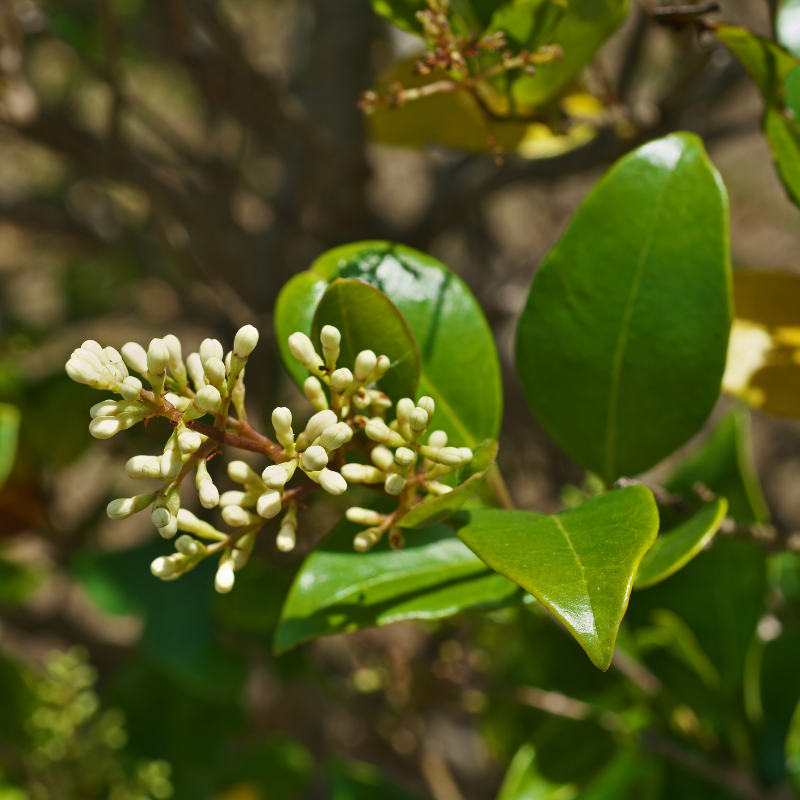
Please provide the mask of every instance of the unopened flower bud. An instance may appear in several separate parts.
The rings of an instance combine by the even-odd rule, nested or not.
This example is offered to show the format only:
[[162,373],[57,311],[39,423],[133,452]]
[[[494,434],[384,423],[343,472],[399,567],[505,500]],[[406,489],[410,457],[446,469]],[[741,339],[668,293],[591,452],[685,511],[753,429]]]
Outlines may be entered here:
[[288,344],[291,354],[302,364],[311,371],[316,371],[323,363],[319,355],[317,354],[311,341],[306,335],[301,332],[295,332],[288,338]]
[[146,455],[141,455],[133,457],[126,462],[126,471],[129,476],[134,479],[139,479],[160,477],[160,460],[158,457]]
[[358,552],[367,552],[373,548],[376,543],[380,540],[381,534],[376,528],[369,528],[358,533],[354,538],[353,547]]
[[182,461],[181,452],[177,445],[177,437],[173,435],[168,441],[160,461],[161,469],[161,478],[164,480],[171,480],[177,477],[180,472],[182,465]]
[[342,476],[348,481],[355,483],[380,483],[384,481],[386,476],[384,471],[372,466],[353,463],[343,464],[341,471]]
[[196,394],[193,403],[197,408],[203,412],[208,412],[214,410],[219,406],[221,399],[220,393],[216,387],[207,385],[201,388]]
[[148,369],[147,354],[143,347],[135,342],[128,342],[121,348],[121,352],[123,359],[127,366],[142,375],[147,377]]
[[142,384],[140,380],[132,375],[124,378],[120,386],[120,393],[125,400],[132,401],[138,398],[142,389]]
[[370,350],[363,350],[356,357],[354,368],[354,376],[357,381],[362,382],[366,381],[376,366],[377,358],[374,352]]
[[151,571],[154,576],[161,579],[166,579],[172,577],[176,571],[176,566],[169,558],[163,557],[157,557],[151,564]]
[[280,512],[282,505],[282,497],[280,491],[273,489],[268,489],[259,496],[256,507],[257,513],[262,517],[266,519],[272,519]]
[[313,443],[322,433],[328,427],[337,423],[338,421],[336,414],[332,411],[328,410],[323,410],[313,415],[309,420],[305,429],[304,433],[309,443]]
[[227,538],[226,534],[219,531],[214,528],[208,523],[198,518],[191,512],[182,508],[177,512],[177,524],[179,529],[205,538],[219,541]]
[[205,374],[199,353],[191,353],[186,360],[186,367],[193,384],[196,392],[206,385],[206,381]]
[[258,484],[261,482],[259,477],[246,462],[240,460],[236,460],[229,463],[227,467],[227,472],[230,479],[238,483],[246,485],[251,484]]
[[387,475],[384,483],[384,487],[387,493],[395,496],[400,494],[406,486],[406,480],[403,476],[396,473]]
[[302,464],[304,469],[308,471],[315,472],[324,468],[328,462],[328,456],[326,450],[320,446],[310,446],[304,453],[302,457]]
[[196,452],[202,444],[202,440],[200,434],[190,430],[183,430],[178,436],[178,448],[182,454],[190,454]]
[[404,425],[408,425],[411,414],[415,408],[414,401],[410,398],[403,398],[397,402],[396,409],[396,413],[398,424],[402,426]]
[[89,426],[90,433],[94,438],[101,439],[106,439],[125,429],[122,420],[117,416],[112,417],[100,417],[92,420]]
[[373,371],[373,380],[380,380],[387,372],[391,365],[390,359],[385,355],[380,355],[377,360],[376,365]]
[[87,350],[83,348],[77,348],[72,355],[73,358],[81,360],[87,363],[96,371],[100,373],[104,372],[104,367],[103,363],[98,356],[90,350]]
[[151,519],[154,525],[158,528],[162,528],[169,524],[170,518],[170,511],[165,507],[157,507],[159,508],[154,508],[151,514]]
[[409,448],[401,447],[395,451],[395,462],[402,466],[408,466],[416,459],[416,453]]
[[196,482],[196,486],[201,504],[205,509],[213,508],[218,505],[220,498],[218,490],[214,484],[208,473],[206,463],[201,460],[197,467]]
[[65,367],[67,373],[72,380],[78,383],[89,385],[95,384],[101,380],[100,374],[87,362],[73,357],[67,363]]
[[435,447],[443,447],[447,445],[448,437],[446,432],[442,430],[436,430],[431,433],[428,439],[428,446]]
[[254,326],[248,324],[239,329],[234,340],[233,353],[240,358],[246,358],[254,351],[259,339],[259,332]]
[[463,461],[463,455],[458,448],[452,447],[443,447],[438,454],[438,459],[433,459],[444,465],[451,467],[459,467]]
[[224,363],[218,358],[211,357],[204,362],[204,373],[208,383],[214,386],[221,391],[226,379],[226,372]]
[[430,396],[424,396],[418,400],[417,407],[425,410],[428,417],[428,423],[429,425],[434,415],[435,407],[435,402]]
[[327,492],[333,495],[338,496],[344,493],[347,488],[347,483],[343,476],[337,472],[325,468],[318,474],[318,480],[321,487]]
[[426,481],[423,487],[431,494],[439,496],[446,494],[452,491],[452,487],[436,481]]
[[326,451],[331,452],[339,448],[352,438],[352,430],[347,423],[337,423],[326,428],[321,435],[319,439],[320,444]]
[[315,376],[309,376],[305,381],[303,387],[304,392],[315,411],[320,411],[328,409],[328,401],[320,382]]
[[104,348],[97,342],[93,340],[87,340],[82,343],[81,348],[88,351],[92,352],[98,359],[102,361],[105,355]]
[[406,445],[406,440],[398,433],[390,429],[381,418],[376,417],[369,420],[365,428],[366,435],[371,439],[382,444],[387,444],[391,447],[398,447]]
[[165,539],[170,539],[174,537],[178,531],[177,518],[176,516],[171,516],[167,525],[162,527],[158,527],[157,530],[160,536]]
[[201,554],[206,548],[199,542],[190,536],[186,535],[182,535],[176,540],[175,545],[177,551],[186,556],[193,557]]
[[[247,493],[237,490],[230,490],[225,492],[220,496],[219,507],[223,509],[228,506],[233,505],[245,506],[248,505],[247,498]],[[254,503],[250,503],[250,505],[254,505]]]
[[281,526],[276,539],[276,547],[282,552],[291,552],[296,547],[296,520],[293,524],[285,519]]
[[264,470],[262,474],[262,480],[267,488],[280,489],[292,478],[297,466],[297,461],[293,459],[279,464],[271,465]]
[[289,408],[279,407],[272,412],[272,423],[278,437],[292,436],[292,416]]
[[370,458],[377,467],[385,472],[386,471],[390,470],[394,462],[394,457],[390,449],[378,444],[370,453]]
[[147,354],[147,362],[148,374],[151,376],[164,374],[169,362],[169,352],[163,341],[159,338],[155,338],[151,340]]
[[339,330],[333,326],[326,325],[322,328],[320,338],[325,362],[329,369],[333,369],[339,356],[340,348],[341,335]]
[[143,494],[128,498],[122,498],[111,501],[108,505],[106,511],[109,518],[115,520],[120,520],[125,519],[136,513],[140,512],[151,505],[155,499],[157,493],[153,493]]
[[126,403],[122,404],[114,400],[103,400],[90,408],[90,416],[93,418],[116,416],[126,407]]
[[470,448],[466,447],[462,447],[457,449],[461,457],[461,462],[460,466],[463,466],[467,464],[472,460],[473,456],[473,452]]
[[222,509],[222,516],[224,521],[231,527],[242,527],[253,523],[255,520],[254,516],[243,508],[237,505],[230,505]]
[[409,423],[411,430],[418,434],[423,432],[426,430],[428,423],[428,413],[422,408],[416,407],[411,413],[409,419]]
[[204,367],[208,359],[215,358],[222,361],[224,357],[224,350],[219,340],[207,338],[201,344],[199,350],[199,354],[202,366],[203,364]]
[[333,372],[330,377],[332,388],[339,392],[343,392],[350,386],[353,381],[353,374],[348,368],[340,368]]
[[357,507],[351,507],[346,512],[346,518],[353,523],[372,526],[380,524],[384,516],[373,510]]
[[235,577],[233,566],[233,561],[229,554],[221,559],[215,578],[215,588],[218,593],[226,593],[230,592],[234,585]]

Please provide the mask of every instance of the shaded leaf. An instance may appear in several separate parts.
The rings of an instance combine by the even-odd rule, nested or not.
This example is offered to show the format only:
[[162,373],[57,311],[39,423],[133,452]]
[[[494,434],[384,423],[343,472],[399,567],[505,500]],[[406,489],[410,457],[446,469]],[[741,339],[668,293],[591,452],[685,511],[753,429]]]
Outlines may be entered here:
[[35,569],[0,557],[0,605],[9,606],[19,606],[25,603],[30,596],[41,584],[42,574],[41,569]]
[[27,745],[29,738],[27,726],[28,718],[35,705],[35,699],[30,680],[23,664],[0,653],[0,709],[0,743],[17,747]]
[[5,483],[12,469],[16,456],[20,422],[20,413],[18,407],[5,403],[0,403],[0,487]]
[[[435,427],[447,431],[451,445],[475,447],[486,438],[496,437],[500,427],[503,399],[499,361],[492,333],[478,303],[465,284],[439,261],[416,250],[384,241],[365,241],[333,249],[319,257],[308,271],[297,275],[284,286],[277,300],[274,320],[276,336],[283,361],[294,380],[300,385],[308,374],[288,352],[287,339],[295,330],[310,334],[315,307],[330,282],[340,277],[362,280],[385,293],[405,318],[418,345],[422,367],[418,394],[431,396],[436,402]],[[480,376],[476,375],[476,364],[480,364]]]
[[281,653],[302,642],[321,636],[411,619],[437,619],[451,616],[463,610],[499,607],[520,601],[524,595],[515,584],[489,570],[446,526],[438,525],[408,535],[408,545],[403,550],[391,551],[386,536],[368,554],[353,551],[353,539],[361,527],[344,519],[303,562],[286,599],[275,636],[274,651]]
[[797,791],[800,791],[800,703],[796,708],[790,724],[789,732],[786,739],[785,755],[786,757],[786,771],[792,785]]
[[610,664],[618,628],[626,609],[635,574],[641,560],[655,538],[658,530],[658,513],[652,494],[645,487],[636,486],[600,495],[573,509],[550,515],[522,511],[482,510],[462,512],[455,518],[459,536],[488,566],[516,582],[540,601],[571,631],[595,665],[605,670]]
[[379,382],[380,388],[394,400],[408,396],[415,397],[420,369],[420,358],[414,338],[403,316],[384,293],[362,281],[341,278],[333,281],[328,287],[319,302],[312,321],[311,338],[317,350],[321,354],[320,332],[325,325],[332,325],[341,331],[340,355],[336,365],[354,370],[355,358],[363,350],[373,350],[375,354],[388,356],[392,367]]
[[717,498],[700,509],[687,521],[667,533],[658,536],[653,545],[643,558],[636,577],[634,588],[643,589],[665,580],[684,566],[701,551],[716,533],[725,517],[728,506],[727,499]]
[[678,134],[648,143],[617,162],[584,201],[563,236],[542,263],[532,285],[517,334],[517,369],[527,400],[540,422],[566,451],[610,485],[619,477],[636,475],[653,466],[697,432],[717,401],[724,369],[731,318],[727,196],[719,176],[695,135]]
[[389,780],[374,766],[366,763],[353,760],[336,759],[330,766],[328,772],[330,789],[329,800],[422,800],[419,796],[410,792]]
[[462,507],[476,489],[483,478],[496,459],[498,448],[497,440],[492,439],[483,443],[476,449],[471,463],[459,471],[458,478],[459,485],[447,494],[425,500],[400,520],[399,526],[406,528],[422,528],[445,520]]

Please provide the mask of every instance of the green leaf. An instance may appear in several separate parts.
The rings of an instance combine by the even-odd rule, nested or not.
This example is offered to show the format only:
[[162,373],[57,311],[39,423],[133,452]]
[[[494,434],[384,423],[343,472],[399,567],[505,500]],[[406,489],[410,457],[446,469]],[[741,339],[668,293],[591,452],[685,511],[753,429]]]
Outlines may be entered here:
[[[310,334],[314,310],[329,283],[340,277],[362,280],[385,293],[405,318],[418,345],[422,367],[418,393],[431,396],[436,402],[435,427],[447,431],[451,445],[475,447],[485,439],[497,436],[501,422],[503,401],[500,365],[492,333],[479,305],[464,283],[439,261],[416,250],[384,241],[365,241],[333,249],[319,257],[308,271],[297,275],[284,286],[277,300],[274,325],[281,355],[291,376],[300,385],[308,374],[288,352],[287,339],[295,330]],[[476,376],[476,365],[480,365],[480,374]]]
[[683,567],[701,551],[716,533],[725,517],[729,505],[725,498],[718,498],[704,506],[688,520],[670,532],[658,536],[653,545],[643,558],[636,577],[634,588],[639,589],[647,588],[666,579]]
[[385,294],[369,284],[357,280],[340,278],[333,281],[328,287],[319,302],[312,321],[311,336],[317,350],[321,353],[320,332],[325,325],[332,325],[341,331],[340,355],[336,366],[353,369],[356,357],[362,350],[371,349],[378,355],[387,355],[391,362],[391,368],[379,382],[382,390],[395,400],[407,396],[415,397],[420,369],[420,358],[414,338],[403,316]]
[[[485,33],[490,34],[500,30],[505,33],[507,42],[514,53],[524,49],[533,51],[542,46],[553,42],[555,30],[569,8],[566,0],[517,0],[498,7],[493,15],[489,27]],[[548,65],[543,69],[550,69]]]
[[763,122],[764,131],[771,148],[776,168],[783,183],[791,198],[796,204],[800,204],[800,126],[796,120],[788,116],[790,112],[769,105],[765,111]]
[[407,548],[391,551],[386,537],[367,554],[353,551],[353,537],[362,528],[344,519],[305,560],[296,577],[285,602],[274,641],[274,652],[281,653],[300,643],[321,636],[388,624],[400,620],[445,618],[467,609],[502,607],[520,601],[524,595],[513,583],[491,571],[445,526],[437,525],[409,535]]
[[798,704],[793,715],[785,745],[786,767],[787,774],[794,789],[800,792],[800,704]]
[[779,43],[794,56],[800,58],[800,0],[785,0],[780,7],[776,19],[776,30]]
[[27,727],[28,718],[35,706],[35,697],[31,687],[32,681],[28,675],[28,670],[23,664],[0,653],[0,709],[0,743],[15,746],[23,746],[29,743],[29,735]]
[[728,502],[728,515],[741,524],[768,523],[770,516],[753,463],[750,430],[750,414],[745,408],[737,408],[724,417],[701,444],[679,463],[665,484],[668,491],[679,494],[690,503],[694,500],[700,506],[693,489],[696,483],[701,483],[713,492],[726,498]]
[[418,34],[422,33],[422,25],[416,17],[417,11],[424,11],[427,7],[425,0],[371,0],[374,11],[389,20],[398,27],[410,33]]
[[19,606],[24,604],[28,598],[41,584],[42,574],[41,569],[34,569],[0,557],[0,605],[7,606]]
[[18,407],[0,402],[0,487],[4,484],[11,472],[16,456],[18,438],[20,422],[20,413]]
[[575,787],[571,785],[555,784],[540,774],[536,761],[536,750],[531,744],[524,744],[516,753],[507,771],[497,796],[496,800],[572,800],[575,796]]
[[648,469],[696,434],[718,399],[731,321],[731,302],[727,194],[698,137],[683,132],[648,143],[617,162],[584,201],[560,241],[543,261],[532,285],[517,335],[517,369],[527,400],[540,422],[569,454],[611,486],[617,477],[635,475]]
[[458,478],[459,485],[447,494],[424,501],[400,520],[399,526],[406,528],[423,528],[445,520],[462,507],[476,489],[483,478],[496,459],[498,444],[495,439],[484,441],[476,450],[471,463],[459,471]]
[[634,486],[600,495],[575,508],[551,516],[523,511],[483,510],[463,512],[456,518],[459,536],[488,566],[519,584],[550,610],[572,633],[595,665],[604,670],[609,667],[619,626],[626,609],[635,574],[641,560],[655,538],[658,530],[658,512],[651,492],[643,486]]
[[353,760],[336,759],[330,766],[328,771],[330,786],[330,793],[327,800],[422,800],[419,796],[410,792],[387,779],[378,768],[370,764]]

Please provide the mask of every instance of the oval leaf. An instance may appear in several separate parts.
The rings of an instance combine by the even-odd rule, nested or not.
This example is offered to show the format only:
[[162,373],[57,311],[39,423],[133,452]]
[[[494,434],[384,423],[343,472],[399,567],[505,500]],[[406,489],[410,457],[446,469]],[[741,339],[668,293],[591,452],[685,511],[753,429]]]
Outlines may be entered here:
[[300,643],[321,636],[389,624],[399,620],[445,618],[467,609],[494,608],[521,601],[524,595],[514,583],[491,571],[446,526],[438,525],[413,534],[404,550],[390,550],[386,536],[368,554],[353,551],[353,539],[361,527],[344,519],[305,560],[296,577],[283,607],[274,643],[275,653],[281,653]]
[[634,588],[643,589],[654,585],[668,578],[684,566],[700,552],[716,534],[727,512],[728,504],[726,498],[716,498],[698,511],[687,521],[673,530],[657,537],[653,545],[643,558],[636,577]]
[[321,330],[325,325],[333,325],[341,332],[340,355],[336,366],[353,369],[358,352],[369,349],[380,355],[388,355],[392,367],[380,381],[381,389],[395,400],[408,396],[415,397],[420,369],[420,358],[414,338],[403,316],[385,294],[369,285],[358,280],[338,279],[328,286],[319,303],[313,318],[311,333],[312,343],[318,344]]
[[476,449],[471,463],[461,470],[458,475],[459,485],[447,494],[424,501],[400,520],[399,526],[406,528],[423,528],[445,520],[462,507],[472,494],[496,459],[498,448],[497,440],[492,439],[483,443]]
[[594,664],[605,671],[609,667],[619,626],[625,611],[636,571],[642,558],[655,539],[658,529],[658,512],[651,492],[643,486],[634,486],[600,495],[573,509],[551,515],[523,511],[483,510],[463,512],[458,519],[458,535],[488,566],[517,583],[532,594],[563,622],[587,653]]
[[727,195],[718,174],[695,135],[678,134],[648,143],[619,161],[590,193],[561,239],[539,268],[520,322],[517,339],[517,368],[529,405],[550,434],[570,455],[610,485],[619,477],[637,475],[652,466],[696,434],[716,402],[724,369],[731,318]]
[[[416,250],[384,241],[364,241],[331,250],[319,257],[309,271],[297,275],[284,286],[278,298],[275,311],[275,331],[284,364],[300,386],[308,373],[288,352],[287,339],[295,330],[310,334],[315,308],[330,282],[340,277],[360,280],[373,286],[388,296],[406,320],[418,345],[421,359],[419,394],[432,396],[436,403],[436,427],[447,431],[451,445],[475,447],[485,439],[497,436],[502,418],[502,385],[499,361],[491,330],[478,303],[465,284],[439,261]],[[480,365],[480,375],[476,374],[476,365]]]

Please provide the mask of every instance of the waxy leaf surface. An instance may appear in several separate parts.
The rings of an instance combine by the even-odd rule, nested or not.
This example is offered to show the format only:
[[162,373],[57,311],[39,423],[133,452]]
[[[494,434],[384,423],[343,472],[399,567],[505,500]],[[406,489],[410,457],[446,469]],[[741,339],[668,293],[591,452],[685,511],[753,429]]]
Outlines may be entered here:
[[570,455],[611,485],[619,476],[632,476],[647,470],[693,436],[712,410],[720,391],[731,321],[731,304],[727,194],[719,176],[695,135],[678,134],[648,143],[617,162],[586,198],[559,242],[547,256],[535,276],[517,334],[517,370],[529,404],[540,422]]
[[634,588],[643,589],[665,580],[684,566],[699,553],[715,535],[725,517],[728,506],[727,499],[717,498],[695,512],[691,518],[677,527],[657,537],[653,545],[643,558],[636,577]]
[[376,356],[385,355],[391,360],[391,368],[378,383],[380,389],[394,399],[407,396],[415,397],[420,370],[420,359],[416,344],[406,321],[388,297],[376,288],[357,280],[337,279],[327,288],[318,305],[312,323],[311,338],[321,355],[320,332],[325,325],[334,325],[341,333],[340,353],[336,367],[346,367],[353,371],[356,356],[363,350],[373,350]]
[[659,523],[658,512],[651,492],[641,485],[600,495],[573,509],[550,515],[522,511],[488,510],[461,511],[454,519],[460,537],[488,566],[522,586],[564,623],[587,653],[594,664],[604,670],[610,665],[618,629],[626,608],[636,571],[642,558],[656,537]]
[[364,241],[331,250],[319,257],[308,271],[295,276],[281,291],[276,306],[274,324],[279,347],[285,366],[299,386],[308,374],[289,353],[286,341],[295,330],[310,334],[315,308],[330,283],[339,277],[360,280],[378,289],[388,296],[406,320],[418,346],[422,366],[417,395],[430,395],[436,403],[434,428],[445,430],[450,438],[449,445],[474,447],[485,439],[497,436],[502,416],[503,396],[499,361],[492,333],[479,305],[464,283],[439,261],[416,250],[384,241]]

